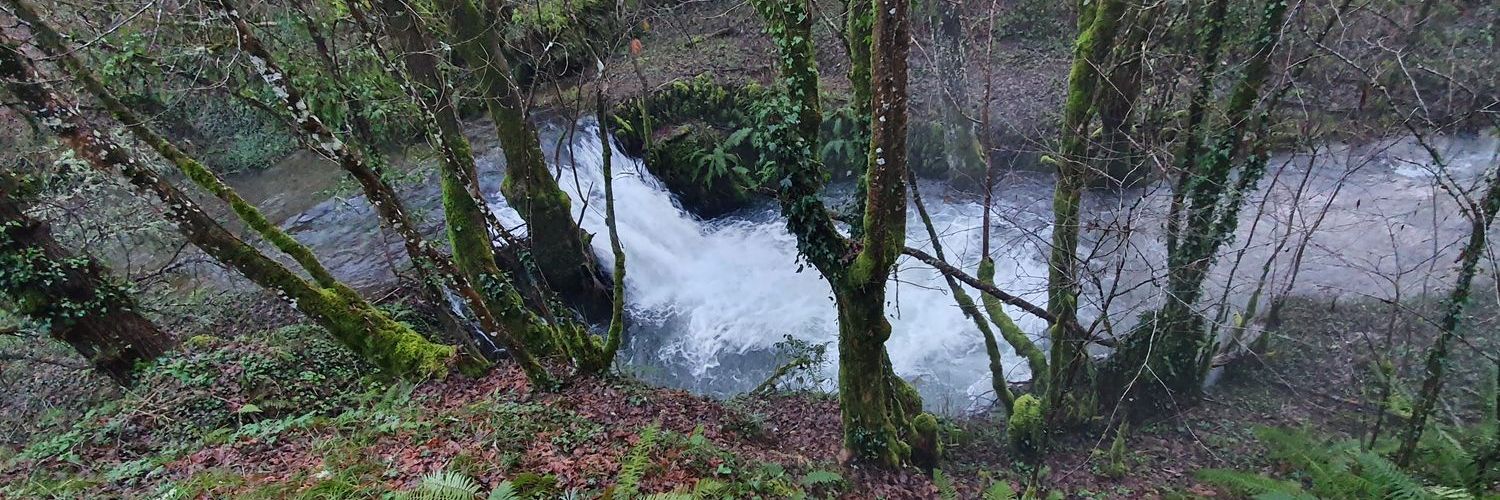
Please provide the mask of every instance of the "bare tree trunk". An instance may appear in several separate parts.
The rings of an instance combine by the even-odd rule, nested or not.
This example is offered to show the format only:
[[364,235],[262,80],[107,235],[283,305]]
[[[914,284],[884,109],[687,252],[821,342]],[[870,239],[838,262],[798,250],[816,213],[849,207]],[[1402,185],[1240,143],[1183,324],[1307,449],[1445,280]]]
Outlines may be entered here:
[[129,287],[109,275],[109,270],[92,258],[72,254],[53,238],[49,224],[27,216],[19,178],[8,172],[0,172],[0,288],[21,313],[45,327],[53,338],[68,344],[97,370],[119,384],[128,386],[133,382],[136,367],[154,360],[176,344],[172,338],[138,312]]

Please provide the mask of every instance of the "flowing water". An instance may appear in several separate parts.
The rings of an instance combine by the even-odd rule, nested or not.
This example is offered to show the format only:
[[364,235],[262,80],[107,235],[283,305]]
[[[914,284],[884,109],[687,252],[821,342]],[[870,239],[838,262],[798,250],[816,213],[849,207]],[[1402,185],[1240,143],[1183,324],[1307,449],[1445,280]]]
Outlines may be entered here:
[[[626,370],[648,380],[719,396],[753,389],[783,360],[775,346],[788,337],[822,345],[836,342],[835,312],[828,284],[797,259],[794,240],[770,201],[712,220],[701,220],[684,211],[641,164],[616,149],[613,153],[619,233],[627,256],[628,343],[623,358]],[[1288,229],[1304,233],[1332,195],[1330,213],[1309,244],[1297,292],[1386,296],[1396,287],[1428,287],[1451,265],[1452,241],[1463,232],[1463,221],[1432,183],[1425,154],[1408,138],[1353,146],[1331,146],[1319,154],[1277,157],[1262,193],[1247,200],[1239,239],[1226,246],[1207,297],[1217,298],[1228,283],[1230,302],[1242,303],[1268,256],[1291,249],[1274,245]],[[959,312],[941,276],[916,260],[903,259],[891,284],[887,311],[894,329],[887,346],[896,372],[914,382],[934,409],[957,412],[988,399],[988,369],[982,341],[971,321]],[[383,240],[367,204],[359,196],[317,200],[338,178],[332,166],[303,155],[275,169],[231,179],[253,201],[261,202],[325,259],[336,274],[365,290],[388,283],[404,260],[397,240]],[[1159,187],[1086,196],[1089,228],[1081,249],[1101,278],[1085,285],[1084,320],[1106,316],[1119,332],[1133,313],[1162,299],[1153,279],[1161,276],[1160,222],[1166,191]],[[1051,178],[1047,174],[1014,172],[1000,183],[991,241],[998,266],[997,285],[1038,305],[1045,304],[1046,245],[1049,240]],[[612,259],[603,218],[602,147],[591,122],[574,127],[542,126],[542,143],[555,157],[561,183],[574,199],[573,208],[607,269]],[[924,180],[920,186],[950,263],[972,272],[979,260],[982,208],[976,198]],[[1471,182],[1494,162],[1498,143],[1494,137],[1443,139],[1441,146],[1460,182]],[[498,193],[503,158],[486,128],[475,129],[482,185],[503,222],[519,227],[520,219]],[[403,187],[403,194],[436,233],[438,190],[430,178]],[[931,252],[931,244],[914,212],[908,216],[908,245]],[[1008,379],[1029,379],[1025,364],[1002,343]],[[1046,324],[1014,308],[1008,310],[1026,332],[1040,336]],[[1430,272],[1393,284],[1386,277],[1419,269]],[[1273,286],[1285,280],[1284,268],[1272,273]],[[847,197],[847,191],[834,187],[829,198]],[[1244,257],[1236,270],[1235,251],[1244,248]],[[831,379],[837,367],[831,362],[823,375]]]

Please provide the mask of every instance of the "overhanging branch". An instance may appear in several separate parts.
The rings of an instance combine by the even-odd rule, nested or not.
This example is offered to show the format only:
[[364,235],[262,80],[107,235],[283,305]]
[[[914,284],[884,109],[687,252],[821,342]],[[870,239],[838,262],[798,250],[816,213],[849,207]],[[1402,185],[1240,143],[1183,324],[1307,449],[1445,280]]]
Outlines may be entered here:
[[983,292],[995,297],[1007,304],[1015,306],[1052,324],[1056,323],[1056,318],[1045,309],[1017,296],[1010,294],[991,285],[986,284],[957,268],[920,250],[910,247],[905,247],[903,253],[919,260],[933,267],[939,271]]
[[[902,253],[925,263],[942,273],[952,277],[982,292],[990,295],[1005,303],[1019,308],[1037,317],[1047,321],[1049,325],[1057,324],[1056,318],[1045,309],[1022,298],[1006,292],[992,285],[988,285],[959,269],[927,253],[913,247],[905,247]],[[1092,342],[1108,347],[1114,347],[1116,343],[1111,339],[1095,338],[1091,335],[1082,335]],[[1078,333],[1086,333],[1082,326],[1075,322],[1070,322],[1063,327]]]

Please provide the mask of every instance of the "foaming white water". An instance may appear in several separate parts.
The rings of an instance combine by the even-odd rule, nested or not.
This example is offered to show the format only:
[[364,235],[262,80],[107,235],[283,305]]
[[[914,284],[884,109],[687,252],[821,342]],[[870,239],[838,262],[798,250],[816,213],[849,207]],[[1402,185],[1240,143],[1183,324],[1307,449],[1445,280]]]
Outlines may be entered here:
[[[698,391],[725,394],[747,390],[759,382],[776,366],[768,352],[787,335],[814,343],[837,344],[837,322],[829,287],[814,269],[798,265],[794,238],[771,206],[705,222],[684,211],[642,164],[611,145],[619,232],[627,258],[627,294],[632,342],[628,358],[651,367],[643,375]],[[915,260],[904,259],[892,285],[887,310],[894,332],[887,344],[895,371],[913,382],[928,396],[954,406],[968,397],[988,399],[988,361],[978,329],[957,308],[941,275]],[[601,145],[593,125],[577,132],[571,151],[572,165],[564,165],[561,183],[572,197],[575,215],[594,236],[593,247],[607,269],[613,263],[604,215]],[[928,204],[950,262],[972,271],[978,263],[981,208],[974,202],[945,202],[940,196],[928,195]],[[1026,298],[1042,305],[1045,268],[1033,258],[999,262],[1000,285],[1009,290],[1035,291]],[[915,212],[909,214],[908,244],[931,251],[931,245]],[[1009,379],[1028,379],[1026,368],[1002,342]],[[1039,334],[1045,324],[1017,310],[1010,311],[1025,330]],[[830,346],[829,379],[836,373],[836,348]],[[513,209],[496,206],[503,219],[518,221]],[[996,233],[996,242],[1017,234]]]

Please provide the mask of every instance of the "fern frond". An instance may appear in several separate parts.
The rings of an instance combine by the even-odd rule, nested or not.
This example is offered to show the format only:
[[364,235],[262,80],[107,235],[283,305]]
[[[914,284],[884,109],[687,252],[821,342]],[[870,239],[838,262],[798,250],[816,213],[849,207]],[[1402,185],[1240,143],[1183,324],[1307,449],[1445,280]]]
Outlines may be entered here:
[[984,500],[1014,500],[1016,497],[1016,493],[1008,481],[998,480],[991,484],[984,494]]
[[943,500],[957,500],[958,496],[956,488],[951,479],[946,476],[940,469],[934,469],[932,475],[932,480],[938,489],[939,497]]
[[628,453],[622,464],[616,483],[615,499],[628,499],[636,497],[639,489],[639,483],[650,463],[649,458],[659,432],[659,426],[655,423],[642,429],[637,443]]
[[474,500],[478,495],[481,487],[475,480],[461,473],[445,470],[432,473],[424,476],[413,492],[412,497],[418,500]]
[[1385,498],[1400,500],[1418,500],[1427,498],[1427,492],[1425,486],[1400,469],[1397,465],[1376,454],[1367,452],[1357,452],[1353,455],[1360,467],[1360,476],[1367,478],[1382,492]]
[[815,470],[806,474],[802,480],[802,485],[810,487],[824,485],[832,485],[841,484],[843,480],[842,476],[835,472],[824,470]]
[[1200,481],[1229,490],[1235,493],[1247,495],[1280,494],[1291,495],[1292,498],[1312,498],[1303,489],[1302,485],[1295,482],[1275,479],[1260,474],[1226,469],[1204,469],[1197,472],[1196,476]]
[[728,487],[726,483],[712,479],[706,478],[697,481],[692,492],[692,496],[699,499],[710,498],[717,498],[723,495]]
[[495,487],[488,495],[487,500],[520,500],[520,496],[514,484],[510,481],[504,481]]

